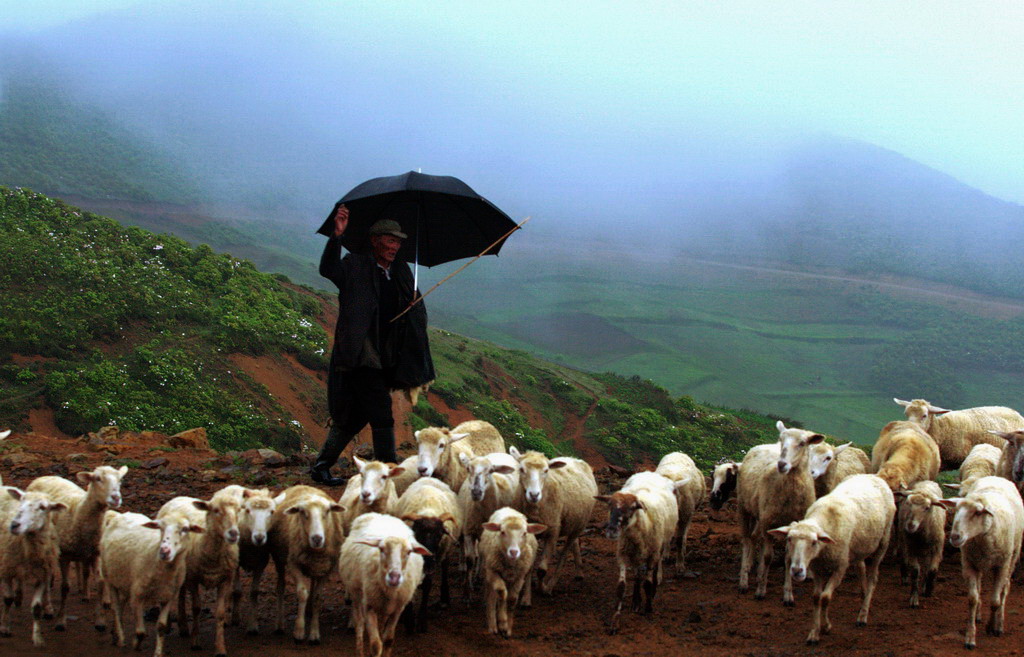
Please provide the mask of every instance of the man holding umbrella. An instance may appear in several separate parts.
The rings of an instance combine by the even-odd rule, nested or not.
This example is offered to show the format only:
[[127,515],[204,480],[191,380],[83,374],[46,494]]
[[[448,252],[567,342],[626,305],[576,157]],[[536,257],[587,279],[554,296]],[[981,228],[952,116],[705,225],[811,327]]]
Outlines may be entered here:
[[427,314],[422,300],[396,321],[391,321],[418,296],[411,270],[406,262],[395,260],[406,235],[398,221],[382,218],[369,227],[369,251],[365,253],[350,252],[341,258],[342,238],[349,225],[349,209],[340,202],[333,214],[333,229],[322,255],[319,272],[339,288],[339,311],[328,379],[328,406],[332,421],[329,433],[310,473],[314,482],[331,486],[342,485],[346,480],[331,475],[330,469],[351,440],[368,422],[372,428],[374,459],[386,462],[397,462],[390,390],[411,388],[434,380],[434,373],[427,335]]

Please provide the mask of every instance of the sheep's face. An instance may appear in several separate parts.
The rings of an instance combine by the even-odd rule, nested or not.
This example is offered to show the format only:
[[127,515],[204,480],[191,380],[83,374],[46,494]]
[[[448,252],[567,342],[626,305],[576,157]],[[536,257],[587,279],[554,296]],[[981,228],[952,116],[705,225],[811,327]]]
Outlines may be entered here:
[[914,534],[920,531],[922,525],[928,520],[935,509],[942,509],[941,504],[930,496],[920,493],[915,492],[906,494],[900,506],[900,515],[902,530],[909,534]]
[[709,496],[709,503],[712,509],[720,509],[730,497],[736,488],[738,480],[739,464],[732,462],[726,462],[716,466],[713,473],[713,483],[711,492]]
[[208,501],[197,500],[192,503],[196,508],[207,512],[207,531],[221,535],[228,544],[234,544],[238,542],[240,535],[238,523],[238,518],[240,507],[236,499],[218,496]]
[[368,506],[373,504],[385,494],[389,478],[401,474],[405,469],[400,466],[391,466],[379,461],[365,461],[356,456],[354,458],[361,476],[360,494],[359,498],[361,503]]
[[973,538],[986,533],[991,529],[993,520],[993,513],[979,501],[969,498],[951,498],[942,502],[945,507],[955,502],[955,513],[949,537],[949,542],[953,547],[960,548]]
[[205,530],[200,526],[191,524],[187,517],[180,515],[172,514],[154,521],[150,521],[141,526],[159,530],[161,534],[158,549],[158,558],[163,562],[171,563],[188,548],[190,533],[201,533]]
[[423,556],[432,556],[431,552],[421,545],[414,541],[410,542],[406,539],[398,536],[390,536],[361,543],[379,549],[380,566],[385,585],[389,587],[399,587],[404,581],[405,569],[411,554],[417,554]]
[[934,416],[950,412],[949,410],[931,405],[928,401],[921,399],[915,399],[909,402],[897,399],[893,399],[897,404],[903,406],[905,410],[905,415],[908,421],[913,422],[921,426],[926,432],[930,431],[932,420]]
[[63,503],[51,501],[46,494],[35,492],[24,492],[16,488],[6,488],[7,494],[12,498],[20,502],[9,526],[9,530],[14,536],[36,533],[46,528],[52,519],[51,513],[58,512],[67,508]]
[[505,464],[496,465],[486,456],[471,457],[466,454],[460,454],[460,461],[466,469],[468,474],[467,481],[469,482],[471,499],[475,502],[481,502],[484,498],[487,490],[493,486],[493,474],[511,474],[515,472],[514,468]]
[[88,494],[99,500],[108,507],[115,508],[121,507],[122,499],[120,488],[122,479],[128,471],[127,465],[117,469],[107,466],[101,466],[90,472],[79,472],[76,476],[79,482],[86,486]]
[[810,563],[817,557],[826,546],[834,543],[833,539],[816,526],[806,522],[795,522],[788,526],[770,530],[769,534],[780,539],[784,538],[787,542],[786,561],[794,581],[801,582],[808,576]]
[[1011,480],[1019,486],[1024,482],[1024,429],[1020,429],[1012,432],[1002,432],[992,431],[992,433],[1005,439],[1007,443],[1004,447],[1004,458],[1008,459],[1011,465],[1011,469],[1010,476]]
[[270,497],[268,490],[253,491],[247,489],[243,494],[243,502],[239,520],[240,529],[244,528],[249,534],[252,545],[261,546],[266,543],[271,518],[276,508],[276,501]]
[[779,433],[780,457],[777,465],[779,473],[786,474],[807,462],[809,446],[820,444],[824,439],[823,435],[801,429],[785,427],[782,421],[778,421],[777,426]]
[[532,523],[528,525],[525,516],[520,515],[514,515],[503,519],[501,523],[489,522],[483,525],[484,531],[493,531],[498,533],[503,557],[510,561],[516,561],[521,558],[528,548],[532,546],[534,553],[536,548],[536,539],[530,536],[542,533],[547,530],[547,525]]
[[619,491],[610,496],[603,495],[595,496],[595,499],[608,503],[609,509],[609,519],[605,528],[606,537],[616,541],[620,536],[622,531],[632,523],[637,513],[644,510],[643,504],[633,493],[626,493]]
[[466,438],[469,434],[464,433],[452,434],[448,428],[439,428],[432,427],[416,431],[414,435],[417,442],[418,454],[417,467],[420,477],[432,477],[444,453],[453,443]]
[[301,525],[303,534],[307,537],[308,546],[312,549],[317,550],[324,548],[326,544],[327,525],[331,520],[328,516],[332,513],[339,513],[343,507],[326,499],[317,497],[302,500],[287,509],[285,514],[297,516]]
[[542,501],[544,487],[551,469],[558,469],[567,466],[569,462],[561,458],[557,458],[549,461],[544,455],[538,452],[530,451],[523,454],[509,451],[520,463],[520,479],[526,501],[531,504],[538,504]]

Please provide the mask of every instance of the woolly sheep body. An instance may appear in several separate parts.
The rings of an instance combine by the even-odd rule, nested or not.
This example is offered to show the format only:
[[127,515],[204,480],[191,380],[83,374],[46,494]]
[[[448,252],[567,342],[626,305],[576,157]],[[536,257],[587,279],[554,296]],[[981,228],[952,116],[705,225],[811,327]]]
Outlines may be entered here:
[[471,458],[477,455],[506,451],[504,439],[492,424],[479,420],[470,420],[460,424],[453,429],[438,427],[430,427],[415,432],[414,436],[417,442],[418,454],[417,469],[420,476],[433,476],[447,483],[454,492],[459,490],[465,478],[465,471],[460,462],[460,455],[465,454]]
[[967,495],[979,479],[984,477],[1001,475],[1000,468],[1005,451],[993,445],[983,443],[974,446],[961,465],[959,472],[959,489],[961,495]]
[[[911,578],[910,607],[915,608],[920,606],[919,598],[922,593],[926,598],[931,596],[938,569],[941,562],[945,535],[946,514],[942,502],[943,496],[940,486],[933,481],[920,481],[907,491],[901,491],[898,496],[902,498],[898,508],[897,530],[902,570],[909,571]],[[924,578],[923,593],[921,587],[922,574]]]
[[934,480],[940,470],[941,461],[938,447],[933,439],[917,423],[908,421],[895,421],[887,424],[882,430],[872,452],[872,470],[889,484],[891,490],[895,491],[904,488],[908,488],[920,481]]
[[896,399],[897,404],[904,406],[907,419],[918,424],[936,441],[941,457],[943,470],[958,469],[974,445],[985,443],[1002,448],[1002,443],[988,431],[1009,431],[1024,428],[1024,417],[1014,409],[1000,406],[976,407],[952,411],[932,406],[927,400],[917,399],[907,402]]
[[[348,481],[345,489],[338,501],[344,509],[341,515],[344,530],[347,534],[357,516],[370,512],[388,514],[392,513],[398,501],[398,495],[391,475],[398,476],[403,472],[388,464],[378,461],[364,461],[354,456],[360,474],[355,475]],[[364,491],[372,493],[374,498],[368,504],[363,496]]]
[[655,472],[676,483],[686,481],[683,485],[675,487],[674,494],[678,503],[678,522],[675,534],[676,570],[677,574],[685,572],[685,558],[688,533],[695,509],[703,502],[707,494],[707,488],[704,476],[698,468],[691,457],[681,452],[675,452],[665,455],[660,461]]
[[509,507],[504,507],[493,512],[485,525],[490,527],[484,531],[479,544],[479,553],[485,582],[486,596],[485,602],[488,630],[491,634],[499,634],[505,638],[511,638],[516,603],[536,559],[537,543],[535,535],[545,529],[542,525],[529,524],[525,515]]
[[811,473],[814,480],[816,496],[820,497],[832,491],[840,482],[853,475],[869,473],[872,469],[870,460],[865,452],[851,444],[836,446],[823,442],[812,446],[809,463]]

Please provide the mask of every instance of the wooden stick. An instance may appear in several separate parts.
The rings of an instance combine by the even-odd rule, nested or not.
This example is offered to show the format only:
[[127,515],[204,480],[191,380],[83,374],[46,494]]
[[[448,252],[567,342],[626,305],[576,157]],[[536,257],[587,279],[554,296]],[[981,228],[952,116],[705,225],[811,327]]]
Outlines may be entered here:
[[519,229],[533,217],[529,216],[485,249],[478,255],[454,272],[450,274],[430,288],[427,292],[422,294],[409,303],[408,307],[389,321],[394,322],[403,316],[408,312],[418,303],[441,285],[463,270],[481,257],[485,255],[493,248],[513,233]]

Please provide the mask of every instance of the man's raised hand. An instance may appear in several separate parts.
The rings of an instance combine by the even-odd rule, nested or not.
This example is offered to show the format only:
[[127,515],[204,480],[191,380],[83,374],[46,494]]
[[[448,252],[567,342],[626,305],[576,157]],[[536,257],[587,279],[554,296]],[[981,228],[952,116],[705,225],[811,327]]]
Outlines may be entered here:
[[344,233],[347,228],[349,220],[349,210],[344,204],[338,205],[338,207],[334,215],[334,230],[333,237],[338,238]]

